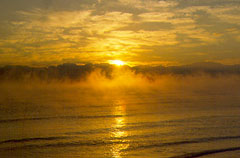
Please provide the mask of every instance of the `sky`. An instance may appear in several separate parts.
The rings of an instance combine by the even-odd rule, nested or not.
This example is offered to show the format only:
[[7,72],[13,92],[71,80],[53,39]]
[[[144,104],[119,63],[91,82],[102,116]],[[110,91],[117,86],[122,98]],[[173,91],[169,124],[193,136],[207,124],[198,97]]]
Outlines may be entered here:
[[226,64],[240,64],[240,0],[0,0],[0,65],[18,65],[41,66],[56,65],[64,63],[74,63],[78,64],[91,63],[107,63],[113,60],[119,60],[123,61],[129,65],[162,65],[166,66],[177,65],[182,65],[197,62],[216,62]]

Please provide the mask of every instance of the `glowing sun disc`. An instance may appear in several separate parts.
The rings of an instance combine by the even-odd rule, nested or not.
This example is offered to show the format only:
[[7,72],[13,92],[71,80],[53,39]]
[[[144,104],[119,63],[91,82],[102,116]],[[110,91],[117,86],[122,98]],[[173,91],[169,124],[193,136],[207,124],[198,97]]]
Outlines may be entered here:
[[124,62],[120,60],[110,60],[109,63],[112,64],[119,66],[121,66],[125,65],[125,62]]

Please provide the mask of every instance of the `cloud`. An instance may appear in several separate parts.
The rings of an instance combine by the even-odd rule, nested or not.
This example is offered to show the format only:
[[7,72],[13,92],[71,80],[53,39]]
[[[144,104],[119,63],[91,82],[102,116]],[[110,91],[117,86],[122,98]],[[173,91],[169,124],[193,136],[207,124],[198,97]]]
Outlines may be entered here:
[[165,9],[163,10],[176,6],[177,4],[177,3],[173,1],[157,0],[119,0],[119,2],[125,5],[129,5],[136,8],[148,11],[153,11],[161,9]]
[[[120,0],[116,1],[110,0],[85,0],[81,1],[75,0],[66,1],[62,0],[38,2],[31,2],[28,0],[24,0],[26,7],[9,7],[10,2],[0,3],[10,8],[12,18],[8,17],[6,21],[0,19],[0,57],[1,55],[0,63],[9,63],[20,62],[15,59],[10,57],[17,56],[20,61],[31,63],[40,61],[49,63],[52,57],[54,64],[59,64],[66,59],[72,59],[81,61],[98,62],[102,62],[116,58],[123,59],[136,63],[140,63],[147,59],[151,63],[155,62],[176,63],[181,63],[190,62],[196,54],[203,54],[198,61],[217,60],[224,60],[225,56],[219,54],[228,52],[230,59],[232,54],[236,54],[238,48],[240,22],[239,1],[235,0],[231,0],[227,2],[224,0],[215,0],[211,1],[203,0],[194,0],[190,1],[178,0]],[[233,58],[240,58],[239,54]]]

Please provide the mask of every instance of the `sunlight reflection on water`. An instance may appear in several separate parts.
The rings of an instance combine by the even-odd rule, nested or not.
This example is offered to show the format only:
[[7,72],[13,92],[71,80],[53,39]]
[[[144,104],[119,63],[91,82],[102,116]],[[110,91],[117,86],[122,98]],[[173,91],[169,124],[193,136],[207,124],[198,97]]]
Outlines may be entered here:
[[112,126],[113,132],[112,130],[111,135],[113,142],[116,139],[121,139],[121,142],[119,143],[113,143],[111,148],[112,156],[112,157],[117,158],[121,158],[123,153],[122,154],[122,150],[127,149],[129,145],[127,142],[128,141],[124,139],[127,135],[128,137],[128,133],[122,129],[122,128],[126,126],[126,116],[125,118],[126,112],[126,105],[125,105],[123,100],[121,100],[117,102],[115,108],[114,106],[113,114],[116,115],[122,115],[122,117],[119,117],[115,118],[114,123]]

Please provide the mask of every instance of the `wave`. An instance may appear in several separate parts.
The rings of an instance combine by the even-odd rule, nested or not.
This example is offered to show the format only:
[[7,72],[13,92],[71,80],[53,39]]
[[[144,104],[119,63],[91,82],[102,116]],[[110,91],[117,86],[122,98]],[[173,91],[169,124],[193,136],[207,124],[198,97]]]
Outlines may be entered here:
[[33,138],[29,138],[17,139],[11,139],[3,141],[0,141],[0,144],[13,143],[23,143],[28,142],[43,141],[47,141],[56,140],[60,140],[70,138],[68,137],[37,137]]
[[128,149],[124,149],[128,151],[131,150],[135,150],[151,148],[159,147],[163,147],[179,145],[189,144],[200,143],[215,141],[223,140],[236,139],[240,139],[240,136],[225,136],[223,137],[214,137],[202,138],[198,138],[190,140],[186,140],[173,142],[159,143],[152,143],[148,145],[144,145],[140,146],[142,145],[135,147],[129,147]]
[[231,148],[218,149],[212,150],[207,150],[199,152],[185,154],[183,155],[171,157],[172,158],[195,158],[205,156],[207,155],[220,153],[225,152],[235,151],[240,150],[240,147],[233,147]]
[[21,146],[9,147],[0,148],[0,150],[4,150],[6,151],[11,150],[11,151],[15,150],[30,149],[34,149],[39,148],[37,149],[49,148],[53,148],[70,147],[74,147],[91,146],[100,146],[104,145],[121,144],[127,144],[130,142],[116,141],[105,141],[97,140],[95,141],[82,141],[64,142],[53,143],[39,144],[30,144]]
[[[35,148],[46,148],[51,147],[55,148],[60,147],[73,147],[78,146],[76,147],[87,146],[93,146],[119,144],[139,144],[139,142],[135,141],[134,143],[127,139],[121,140],[117,139],[111,140],[102,141],[104,140],[85,140],[66,142],[55,142],[50,143],[49,141],[53,140],[54,142],[55,140],[70,139],[74,137],[67,137],[64,136],[60,137],[52,137],[32,138],[16,139],[8,140],[0,142],[0,144],[9,143],[30,142],[46,141],[46,144],[26,144],[22,146],[11,147],[5,148],[0,148],[0,150],[11,150]],[[224,137],[218,137],[200,138],[189,140],[174,142],[159,143],[155,143],[151,142],[152,143],[148,145],[144,145],[140,146],[138,145],[134,147],[130,147],[126,149],[120,150],[123,151],[127,151],[138,150],[157,147],[165,147],[179,145],[189,144],[206,142],[222,140],[236,139],[240,139],[240,136],[226,136]],[[192,158],[190,154],[186,155],[183,155],[179,157],[172,157],[175,158]],[[198,153],[192,153],[192,156],[199,157],[198,154],[200,155],[204,153],[200,152]],[[208,151],[210,154],[214,152],[212,149]],[[184,156],[188,156],[189,157],[184,157]],[[221,152],[219,151],[217,150],[217,152]],[[227,149],[230,150],[231,148]]]
[[57,119],[84,119],[88,118],[86,119],[102,118],[110,118],[123,117],[130,116],[128,115],[104,115],[90,116],[78,115],[76,116],[64,116],[48,117],[42,117],[28,118],[24,118],[10,119],[6,119],[0,120],[0,123],[6,123],[15,122],[30,121],[46,120]]
[[83,131],[69,132],[64,133],[64,134],[69,135],[84,135],[99,134],[108,133],[114,129],[111,128],[101,128],[97,129]]

